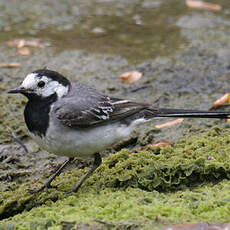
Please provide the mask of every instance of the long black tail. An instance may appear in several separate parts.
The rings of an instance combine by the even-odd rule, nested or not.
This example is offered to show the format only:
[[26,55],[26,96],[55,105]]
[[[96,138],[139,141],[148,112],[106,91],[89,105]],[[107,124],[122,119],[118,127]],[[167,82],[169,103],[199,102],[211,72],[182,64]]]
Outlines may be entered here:
[[[185,117],[196,118],[216,118],[223,119],[230,118],[230,112],[224,111],[208,111],[192,110],[174,109],[165,109],[161,108],[163,109],[155,109],[148,111],[151,113],[152,111],[152,117],[180,117],[187,118]],[[151,116],[149,113],[148,117]]]

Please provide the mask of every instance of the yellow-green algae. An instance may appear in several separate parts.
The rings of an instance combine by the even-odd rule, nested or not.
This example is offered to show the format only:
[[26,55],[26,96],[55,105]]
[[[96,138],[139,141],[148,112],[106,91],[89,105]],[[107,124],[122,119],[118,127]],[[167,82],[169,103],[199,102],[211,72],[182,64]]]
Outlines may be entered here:
[[0,199],[0,214],[1,218],[13,216],[0,222],[0,229],[52,229],[62,229],[63,222],[70,223],[76,226],[87,223],[104,228],[119,229],[153,229],[166,224],[204,221],[215,222],[226,222],[230,221],[230,148],[229,131],[216,127],[205,133],[188,137],[180,140],[173,146],[131,152],[123,150],[104,159],[102,166],[96,172],[83,186],[78,193],[66,196],[65,192],[72,188],[88,169],[78,169],[64,172],[54,183],[60,184],[57,190],[51,188],[49,194],[44,193],[30,195],[27,189],[39,186],[38,182],[22,185],[9,183],[8,190],[2,191]]
[[26,100],[24,97],[20,96],[17,97],[7,94],[6,89],[9,89],[15,87],[12,83],[6,83],[6,82],[0,84],[0,109],[1,107],[0,114],[0,144],[11,141],[12,140],[12,136],[9,130],[11,130],[16,133],[18,137],[23,137],[27,136],[27,135],[24,123],[23,114],[23,108],[25,104]]

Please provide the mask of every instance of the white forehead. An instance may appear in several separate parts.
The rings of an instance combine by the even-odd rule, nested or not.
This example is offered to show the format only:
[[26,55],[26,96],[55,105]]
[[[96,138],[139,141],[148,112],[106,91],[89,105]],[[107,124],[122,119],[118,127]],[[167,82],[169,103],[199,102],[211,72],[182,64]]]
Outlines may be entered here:
[[[28,74],[22,83],[22,86],[27,89],[30,89],[35,90],[36,94],[37,94],[43,97],[47,97],[51,95],[55,92],[57,93],[57,95],[59,98],[67,94],[69,89],[69,86],[65,86],[61,84],[57,81],[54,81],[49,78],[46,76],[38,76],[38,74],[36,73],[32,73]],[[39,81],[42,81],[46,83],[44,88],[38,88],[37,85]]]
[[29,88],[31,89],[37,87],[37,83],[41,80],[47,83],[49,80],[46,76],[38,77],[38,74],[36,73],[32,73],[28,74],[22,83],[22,86],[25,88]]

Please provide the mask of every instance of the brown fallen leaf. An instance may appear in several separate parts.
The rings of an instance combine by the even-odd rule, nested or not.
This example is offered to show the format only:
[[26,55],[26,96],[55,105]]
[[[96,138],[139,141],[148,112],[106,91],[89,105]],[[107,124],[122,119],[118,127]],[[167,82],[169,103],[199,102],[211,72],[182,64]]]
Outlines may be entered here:
[[14,39],[16,40],[11,40],[6,42],[8,46],[13,47],[17,47],[18,51],[21,55],[30,55],[31,53],[30,49],[27,47],[39,47],[41,48],[47,46],[47,44],[39,42],[41,41],[37,39],[30,40],[20,39]]
[[187,7],[199,9],[202,9],[214,11],[218,11],[222,10],[222,6],[220,5],[207,2],[195,0],[186,0],[186,3]]
[[178,119],[164,123],[163,124],[155,125],[155,128],[159,128],[158,129],[170,126],[172,126],[179,123],[183,122],[184,119],[182,118],[180,118]]
[[27,40],[23,39],[14,39],[16,40],[11,40],[6,42],[8,46],[12,47],[16,46],[14,47],[21,48],[26,46],[33,47],[39,47],[41,48],[47,46],[47,44],[43,43],[38,39]]
[[22,55],[26,56],[31,54],[31,52],[29,48],[27,47],[20,47],[19,49],[18,47],[18,52]]
[[0,63],[0,68],[16,68],[21,66],[21,64],[19,63]]
[[17,48],[20,49],[18,48],[23,48],[25,45],[25,41],[26,40],[22,39],[18,41]]
[[131,84],[139,80],[143,75],[141,72],[136,71],[132,71],[130,72],[126,72],[121,75],[120,76],[120,80],[125,83]]
[[215,110],[220,107],[224,105],[225,104],[230,102],[230,93],[226,93],[225,95],[215,101],[213,105],[209,110]]
[[160,142],[153,144],[147,145],[140,148],[137,150],[144,150],[148,148],[161,147],[165,147],[173,144],[173,142],[165,141],[167,142]]

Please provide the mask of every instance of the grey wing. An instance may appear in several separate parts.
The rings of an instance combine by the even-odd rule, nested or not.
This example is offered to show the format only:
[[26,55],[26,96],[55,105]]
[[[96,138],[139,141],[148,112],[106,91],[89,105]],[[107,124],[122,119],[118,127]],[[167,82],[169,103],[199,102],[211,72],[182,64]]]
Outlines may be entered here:
[[137,114],[149,106],[145,104],[131,102],[127,100],[112,98],[101,94],[91,88],[87,88],[84,90],[81,89],[81,95],[76,93],[73,94],[68,97],[62,99],[54,108],[54,112],[58,120],[63,124],[70,127],[75,128],[86,128],[94,126],[101,125],[105,124],[109,122],[113,122],[124,119],[133,115]]

